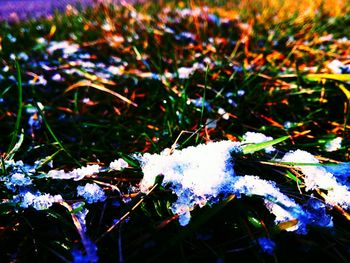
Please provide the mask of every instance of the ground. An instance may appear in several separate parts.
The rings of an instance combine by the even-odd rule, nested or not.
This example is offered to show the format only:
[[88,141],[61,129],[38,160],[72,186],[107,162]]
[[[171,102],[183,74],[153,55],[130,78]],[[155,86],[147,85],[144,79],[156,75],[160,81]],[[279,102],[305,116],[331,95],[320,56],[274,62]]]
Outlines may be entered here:
[[[315,262],[346,262],[350,254],[350,186],[348,178],[350,173],[350,72],[349,7],[340,0],[313,0],[179,1],[164,0],[156,4],[150,1],[137,5],[122,4],[114,6],[99,5],[85,10],[75,9],[55,14],[48,19],[24,20],[18,23],[0,22],[0,255],[3,262],[95,262]],[[13,0],[19,10],[35,8]]]

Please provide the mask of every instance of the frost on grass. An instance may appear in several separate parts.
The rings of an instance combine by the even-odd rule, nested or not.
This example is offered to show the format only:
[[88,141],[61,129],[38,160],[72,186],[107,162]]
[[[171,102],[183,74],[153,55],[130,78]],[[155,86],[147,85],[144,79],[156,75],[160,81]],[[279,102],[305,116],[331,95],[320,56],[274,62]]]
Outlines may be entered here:
[[1,177],[0,181],[5,181],[5,186],[10,190],[15,191],[17,186],[27,186],[32,184],[32,180],[28,177],[21,173],[15,172],[17,173],[12,174],[11,176]]
[[124,160],[122,158],[118,158],[120,159],[117,159],[110,163],[109,168],[112,170],[118,171],[123,170],[123,169],[128,167],[128,163]]
[[75,53],[79,50],[79,48],[78,44],[67,42],[69,41],[61,41],[59,42],[53,41],[52,40],[47,50],[50,54],[52,54],[56,51],[59,50],[63,52],[64,58],[66,58],[70,55],[74,54]]
[[164,175],[163,185],[169,185],[178,198],[172,207],[173,212],[180,215],[180,221],[182,225],[186,225],[189,220],[189,211],[196,205],[203,206],[208,201],[214,200],[219,194],[227,191],[226,187],[230,184],[234,176],[232,153],[241,151],[240,143],[228,141],[223,141],[219,142],[211,142],[207,144],[202,144],[195,147],[191,147],[181,150],[175,150],[171,155],[167,154],[149,154],[147,153],[142,156],[138,156],[144,176],[140,186],[142,192],[147,192],[149,188],[153,185],[157,176]]
[[[250,196],[258,196],[262,198],[267,209],[274,215],[276,224],[287,222],[297,222],[285,230],[305,234],[309,225],[324,227],[333,227],[332,217],[328,215],[326,210],[328,205],[339,205],[347,209],[350,205],[350,194],[346,183],[350,166],[348,162],[329,166],[321,164],[314,156],[307,152],[299,150],[287,152],[281,161],[292,163],[303,172],[306,190],[322,189],[326,191],[325,200],[326,204],[313,198],[304,201],[304,204],[299,204],[281,192],[274,182],[264,180],[256,176],[235,176],[233,154],[242,152],[241,142],[221,141],[189,147],[182,150],[164,151],[160,154],[146,154],[136,156],[141,165],[144,176],[140,184],[141,191],[146,193],[153,186],[158,175],[164,175],[162,186],[168,186],[177,195],[177,199],[171,206],[172,211],[179,216],[179,223],[183,226],[187,225],[191,218],[191,210],[196,206],[202,207],[208,203],[214,203],[231,194],[235,194],[238,198],[243,195]],[[11,161],[5,161],[5,168],[10,171],[9,175],[0,178],[8,189],[20,192],[13,199],[15,203],[19,203],[22,208],[33,207],[38,210],[48,209],[53,203],[62,201],[62,197],[58,195],[42,194],[38,191],[27,191],[32,183],[31,176],[35,174],[36,167],[41,164],[27,165],[20,161]],[[70,179],[79,180],[89,175],[96,174],[105,170],[98,165],[90,165],[67,172],[60,170],[52,170],[47,173],[47,177],[55,179]],[[87,183],[86,186],[77,186],[77,195],[82,197],[89,203],[101,202],[107,199],[104,191],[95,183]],[[271,140],[273,138],[257,133],[245,133],[243,143],[257,143]],[[117,159],[109,164],[107,169],[119,171],[129,166],[123,159]],[[87,211],[83,210],[76,215],[84,226]]]
[[24,173],[30,175],[28,174],[33,174],[35,171],[35,166],[30,165],[22,163],[24,162],[20,160],[19,161],[9,160],[7,161],[5,161],[5,168],[11,170],[11,173]]
[[282,222],[289,221],[299,216],[294,212],[300,211],[300,208],[295,202],[279,191],[274,182],[263,180],[256,176],[250,176],[246,176],[238,177],[233,186],[233,191],[238,197],[243,194],[247,196],[252,196],[252,195],[264,197],[266,206],[276,217],[276,223]]
[[83,209],[84,203],[85,202],[77,202],[72,204],[72,208],[77,210],[79,211],[75,212],[75,215],[79,222],[81,226],[83,232],[85,233],[87,229],[86,224],[86,217],[89,211],[88,209],[84,208]]
[[49,177],[55,179],[73,179],[76,181],[83,179],[86,176],[95,174],[99,173],[100,168],[99,165],[87,165],[87,166],[75,169],[69,172],[65,172],[64,170],[51,170],[47,173],[47,177]]
[[141,182],[141,191],[146,192],[154,184],[155,180],[158,175],[164,175],[163,184],[173,184],[172,189],[176,192],[177,188],[181,186],[191,190],[196,196],[212,195],[216,195],[220,192],[220,188],[226,181],[231,179],[234,174],[233,167],[233,161],[231,156],[231,152],[236,152],[240,151],[239,143],[228,141],[223,141],[219,142],[211,142],[207,144],[202,144],[195,147],[189,147],[182,150],[176,150],[170,155],[165,153],[159,154],[146,154],[138,157],[144,176]]
[[77,188],[77,192],[78,196],[82,196],[86,201],[89,204],[101,201],[101,202],[105,201],[107,197],[106,196],[102,188],[101,188],[95,183],[92,184],[88,183],[84,186],[78,186]]
[[63,200],[61,195],[55,195],[53,196],[47,193],[43,194],[38,191],[34,193],[27,191],[25,191],[16,196],[14,196],[14,200],[18,200],[20,202],[20,206],[23,208],[27,208],[31,206],[37,210],[45,210],[52,206],[54,202],[55,203],[60,202]]
[[[176,150],[171,154],[164,152],[161,154],[146,154],[138,157],[144,176],[140,186],[142,192],[146,192],[155,182],[156,177],[160,174],[164,176],[162,183],[164,186],[168,185],[173,192],[177,195],[177,200],[173,203],[171,208],[174,213],[179,215],[179,222],[183,227],[189,223],[191,216],[190,211],[196,206],[203,206],[208,202],[218,202],[221,198],[234,193],[239,199],[242,195],[249,196],[258,196],[262,198],[266,207],[274,215],[276,224],[287,222],[296,222],[285,230],[290,231],[295,231],[300,234],[306,234],[308,225],[324,227],[331,227],[333,224],[331,216],[328,216],[326,212],[326,206],[321,202],[311,199],[303,205],[298,204],[292,199],[281,192],[274,182],[264,180],[256,176],[247,175],[245,176],[236,176],[234,169],[234,161],[231,155],[232,153],[241,151],[240,143],[228,141],[222,141],[220,142],[204,144],[195,147],[191,147],[181,150]],[[331,183],[335,186],[334,181],[330,174],[327,181],[323,182],[325,187]],[[303,161],[314,162],[318,159],[308,155],[309,159],[302,157]],[[329,191],[328,199],[335,198],[336,192]],[[258,134],[259,142],[271,139],[265,136],[261,141],[262,136]],[[310,176],[310,183],[309,187],[318,187],[318,184],[312,185]],[[339,185],[337,189],[342,189]],[[326,174],[326,170],[322,170]]]
[[300,234],[307,234],[307,225],[312,225],[324,227],[333,227],[332,218],[326,214],[325,205],[314,200],[307,203],[302,207],[293,200],[281,192],[274,182],[261,179],[256,176],[247,176],[237,177],[237,179],[233,185],[233,191],[238,197],[243,194],[247,196],[251,196],[253,195],[263,197],[265,205],[271,213],[275,215],[275,220],[276,224],[290,221],[297,220],[296,224],[286,229],[288,231],[295,231]]
[[87,230],[86,221],[86,217],[89,211],[88,209],[84,208],[83,209],[84,203],[85,202],[77,202],[72,205],[72,209],[76,210],[78,211],[75,211],[73,216],[78,222],[79,227],[77,227],[79,233],[81,238],[81,241],[83,245],[85,251],[83,251],[78,248],[74,248],[71,252],[71,253],[73,260],[72,262],[80,263],[87,262],[85,263],[92,262],[98,262],[97,246],[86,234]]
[[[177,200],[171,207],[173,212],[179,215],[179,223],[184,226],[188,224],[190,220],[190,212],[195,205],[203,206],[208,202],[216,202],[220,199],[220,195],[225,196],[231,194],[235,194],[238,198],[242,195],[251,196],[259,196],[263,198],[266,206],[276,217],[276,223],[280,223],[297,219],[298,223],[288,230],[293,231],[297,230],[298,233],[307,233],[306,227],[315,221],[314,214],[306,211],[299,205],[280,191],[274,182],[266,181],[256,176],[236,176],[233,167],[234,161],[231,156],[231,153],[240,151],[240,143],[236,143],[228,141],[219,142],[199,145],[196,147],[191,147],[181,150],[175,150],[172,155],[160,154],[145,154],[139,158],[144,176],[141,185],[141,191],[146,192],[155,182],[156,176],[160,175],[164,175],[163,185],[169,185],[172,190],[177,196]],[[325,227],[331,223],[328,221]]]
[[327,152],[331,152],[336,151],[341,148],[342,138],[343,137],[337,137],[329,141],[325,144],[325,149]]
[[335,176],[319,163],[318,159],[311,154],[305,151],[299,150],[291,151],[285,154],[281,161],[284,162],[295,163],[295,166],[299,168],[305,176],[304,182],[305,182],[306,191],[311,190],[318,188],[327,191],[325,198],[326,203],[333,205],[339,205],[346,209],[350,207],[350,193],[348,187],[338,182],[336,176]]

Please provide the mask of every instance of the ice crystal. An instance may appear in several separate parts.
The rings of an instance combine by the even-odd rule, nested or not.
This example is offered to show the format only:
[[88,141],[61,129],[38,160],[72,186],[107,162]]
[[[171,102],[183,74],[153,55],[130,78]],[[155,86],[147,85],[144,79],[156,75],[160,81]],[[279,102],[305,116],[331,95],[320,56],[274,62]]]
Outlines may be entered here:
[[191,189],[195,195],[202,196],[206,194],[211,195],[217,195],[222,185],[226,180],[230,180],[234,174],[233,167],[233,161],[230,153],[234,151],[240,151],[239,143],[228,141],[222,141],[220,142],[211,142],[207,144],[202,144],[195,147],[189,147],[182,150],[175,150],[171,155],[163,154],[151,154],[147,153],[139,157],[139,159],[144,176],[141,185],[141,191],[146,192],[148,188],[152,186],[155,180],[158,175],[164,175],[163,184],[173,184],[173,189],[176,190],[176,186],[180,185],[187,189]]
[[333,72],[331,73],[340,74],[342,73],[341,67],[345,66],[344,65],[342,62],[336,59],[337,60],[332,60],[331,62],[327,64],[327,68],[331,70]]
[[163,185],[169,185],[173,192],[177,195],[177,199],[171,208],[173,212],[179,215],[179,223],[182,225],[187,225],[190,219],[190,211],[195,205],[202,206],[209,201],[215,202],[220,200],[219,195],[236,194],[238,197],[242,195],[252,196],[253,195],[264,198],[266,207],[276,216],[277,223],[298,219],[297,225],[287,230],[292,231],[297,230],[301,233],[305,233],[307,225],[312,223],[310,219],[312,215],[304,211],[302,207],[294,202],[294,201],[279,191],[274,182],[267,181],[263,180],[256,176],[236,176],[233,167],[233,160],[231,156],[232,152],[240,151],[240,143],[236,143],[229,141],[221,141],[223,142],[210,143],[187,148],[182,150],[175,150],[171,155],[166,152],[162,154],[145,154],[139,158],[144,177],[141,183],[141,191],[146,192],[153,185],[157,175],[164,175]]
[[124,73],[125,67],[122,65],[118,66],[114,66],[112,65],[108,67],[107,70],[110,73],[114,75],[122,75]]
[[[40,192],[32,193],[28,191],[22,193],[18,196],[21,201],[20,207],[25,208],[29,208],[27,207],[31,206],[37,210],[45,210],[52,206],[53,203],[60,202],[63,200],[61,195],[57,195],[53,196],[49,194],[45,193],[46,194],[41,194]],[[13,198],[16,199],[16,198],[17,197]]]
[[124,159],[120,158],[118,159],[117,159],[110,163],[109,168],[112,170],[118,171],[123,170],[123,169],[128,167],[128,164]]
[[61,50],[63,54],[64,58],[66,58],[70,55],[76,53],[79,49],[79,48],[78,44],[72,43],[67,42],[69,41],[62,41],[58,42],[54,41],[51,41],[49,46],[47,50],[50,54],[54,53],[57,50]]
[[62,197],[59,195],[52,196],[49,194],[42,194],[44,195],[40,195],[35,198],[34,199],[32,205],[36,210],[45,210],[52,206],[53,203],[62,201]]
[[194,73],[195,69],[196,68],[190,67],[192,68],[186,67],[180,67],[178,70],[178,75],[180,79],[187,79],[191,76],[190,75]]
[[202,108],[202,107],[206,109],[208,112],[212,111],[212,107],[211,107],[210,103],[203,98],[199,98],[195,99],[190,99],[188,102],[188,104],[191,103],[196,107],[198,108]]
[[47,80],[43,77],[45,76],[40,75],[36,77],[28,82],[29,85],[41,85],[46,86],[47,84]]
[[107,197],[105,195],[104,191],[95,183],[92,184],[88,183],[84,186],[78,186],[77,188],[77,192],[78,196],[82,196],[87,202],[88,203],[93,203],[101,201],[101,202],[105,201]]
[[22,160],[17,161],[11,160],[7,160],[9,161],[5,161],[5,168],[7,169],[9,168],[12,172],[13,173],[17,173],[15,172],[27,174],[29,175],[34,173],[35,171],[35,166],[26,164],[24,164]]
[[55,74],[50,78],[54,81],[58,81],[56,82],[60,81],[64,81],[64,78],[60,75],[62,74],[57,73]]
[[29,57],[26,53],[22,52],[20,52],[17,56],[17,58],[21,60],[26,61],[30,58]]
[[157,176],[164,175],[163,185],[171,185],[171,188],[178,197],[177,201],[173,204],[172,209],[174,213],[181,215],[180,220],[182,224],[186,223],[189,216],[188,210],[196,205],[203,206],[208,200],[215,199],[220,193],[225,192],[224,188],[228,186],[233,179],[234,175],[233,164],[231,153],[240,151],[240,144],[229,141],[223,141],[219,142],[211,142],[207,144],[202,144],[195,147],[189,147],[182,150],[176,150],[170,155],[165,153],[161,154],[146,154],[138,157],[144,175],[140,186],[142,192],[146,192],[154,183]]
[[242,194],[248,196],[256,195],[264,198],[266,207],[270,210],[271,213],[275,215],[275,219],[276,223],[288,221],[295,219],[299,219],[298,225],[286,230],[292,231],[296,230],[300,227],[305,228],[303,220],[301,220],[305,215],[301,207],[297,204],[291,199],[279,191],[274,182],[263,180],[256,176],[242,176],[237,178],[233,185],[233,191],[238,197]]
[[341,148],[342,138],[343,137],[337,137],[329,141],[325,144],[325,150],[328,152],[332,152],[337,150]]
[[5,186],[9,189],[14,191],[16,188],[16,186],[27,186],[31,184],[32,184],[32,180],[28,177],[26,176],[22,173],[14,173],[9,177],[5,177],[1,178],[5,181]]
[[69,172],[65,172],[64,170],[50,170],[47,174],[48,177],[55,179],[73,179],[76,181],[83,179],[86,176],[95,174],[99,173],[100,169],[99,165],[87,165],[87,166],[75,169]]
[[[140,186],[142,192],[146,192],[154,183],[157,175],[164,175],[162,186],[169,185],[171,190],[177,195],[177,200],[172,204],[171,208],[174,213],[179,215],[179,221],[180,225],[184,226],[188,224],[191,218],[190,211],[196,206],[204,206],[208,201],[212,202],[216,202],[220,200],[222,196],[226,196],[230,194],[235,194],[238,198],[243,195],[250,196],[258,196],[264,198],[264,203],[271,213],[275,215],[275,223],[281,223],[296,220],[296,224],[286,229],[288,231],[295,231],[301,234],[306,234],[308,225],[328,227],[332,225],[332,218],[326,214],[325,206],[314,201],[301,206],[292,199],[281,192],[274,182],[261,179],[256,176],[236,176],[233,167],[234,161],[231,156],[232,152],[240,152],[240,143],[236,143],[229,141],[220,141],[186,148],[182,150],[174,150],[171,154],[168,150],[160,154],[146,154],[138,157],[144,176]],[[331,198],[339,198],[332,192],[328,196],[328,203],[331,203]],[[307,155],[309,162],[317,160],[312,156]],[[258,134],[256,137],[270,140],[268,137]],[[327,180],[327,184],[332,183],[334,180]]]
[[185,226],[189,223],[191,216],[189,211],[188,211],[184,212],[185,213],[179,215],[179,223],[181,226]]
[[263,180],[256,176],[243,176],[241,177],[237,177],[237,180],[233,186],[234,191],[238,196],[242,194],[250,196],[251,195],[263,196],[265,205],[271,213],[275,215],[275,222],[279,223],[291,221],[295,219],[298,220],[296,224],[286,229],[286,231],[295,231],[300,234],[307,234],[307,226],[311,225],[325,227],[330,227],[333,225],[332,221],[332,217],[326,214],[326,206],[322,203],[314,199],[310,199],[307,203],[302,206],[298,204],[280,191],[274,182]]
[[349,74],[350,70],[350,66],[349,64],[345,64],[337,59],[332,61],[326,65],[328,69],[329,69],[333,72],[331,73],[340,74]]
[[317,158],[316,158],[311,154],[305,151],[299,150],[291,151],[285,154],[286,155],[282,158],[282,162],[286,162],[295,163],[295,166],[299,168],[303,173],[305,175],[305,179],[304,179],[306,190],[313,190],[318,188],[323,190],[327,190],[327,194],[325,200],[328,204],[335,205],[339,205],[345,208],[350,207],[350,194],[349,190],[346,185],[343,185],[337,181],[336,177],[320,164]]
[[[88,209],[84,208],[82,208],[82,209],[75,213],[75,215],[79,222],[81,226],[84,233],[85,233],[87,229],[86,228],[86,217],[89,211]],[[77,202],[72,205],[72,208],[75,209],[81,208],[84,204],[83,202]]]
[[222,116],[221,117],[225,120],[228,120],[230,116],[223,108],[219,108],[218,110],[218,114]]

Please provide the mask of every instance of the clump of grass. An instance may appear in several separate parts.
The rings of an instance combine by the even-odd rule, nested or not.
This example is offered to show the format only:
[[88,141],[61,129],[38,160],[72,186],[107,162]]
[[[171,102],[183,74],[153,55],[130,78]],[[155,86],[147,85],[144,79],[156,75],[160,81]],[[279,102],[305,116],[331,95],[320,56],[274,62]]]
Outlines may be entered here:
[[[343,192],[348,194],[349,102],[349,41],[342,25],[349,24],[346,6],[334,9],[319,1],[306,10],[305,3],[297,5],[292,1],[254,1],[225,2],[165,1],[160,4],[100,6],[77,12],[58,13],[51,19],[29,20],[15,24],[1,23],[0,99],[1,139],[1,196],[0,219],[2,223],[0,250],[5,261],[51,260],[67,262],[128,261],[195,261],[270,260],[281,261],[322,257],[331,261],[347,261],[350,236],[347,203],[331,203],[329,197],[338,182]],[[230,164],[239,181],[230,182],[231,192],[216,191],[216,198],[198,194],[193,201],[182,183],[168,178],[176,165],[182,172],[194,166],[181,167],[186,161],[179,150],[190,146],[227,139],[243,148],[233,154]],[[162,150],[169,167],[164,162],[160,165],[164,178],[158,177],[141,192],[140,187],[145,167],[151,163],[144,155],[155,159]],[[186,227],[179,226],[178,220],[182,215],[172,204],[179,202],[178,189],[182,198],[191,200],[193,206],[187,206],[192,218]],[[315,187],[310,187],[311,170],[334,180],[332,190],[318,182]],[[269,212],[277,205],[294,215],[288,220],[276,222],[276,217]],[[310,160],[280,160],[297,150]],[[280,189],[272,195],[253,187],[254,183]],[[298,209],[325,221],[332,217],[333,227],[302,214]],[[290,230],[303,223],[306,227],[304,236]],[[284,200],[292,200],[294,211],[282,205]],[[237,187],[244,179],[251,188]],[[172,156],[181,156],[175,163]],[[200,209],[202,202],[204,198],[206,205]]]

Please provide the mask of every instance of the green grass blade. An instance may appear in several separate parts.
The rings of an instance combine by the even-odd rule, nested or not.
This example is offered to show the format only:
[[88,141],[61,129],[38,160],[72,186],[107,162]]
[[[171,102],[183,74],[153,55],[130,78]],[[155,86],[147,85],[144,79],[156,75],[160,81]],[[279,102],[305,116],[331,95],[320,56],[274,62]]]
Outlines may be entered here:
[[46,157],[47,158],[42,159],[36,168],[36,170],[40,170],[41,168],[52,160],[53,160],[53,159],[57,154],[63,150],[61,147],[60,149],[59,149],[51,155]]
[[6,173],[5,161],[3,157],[1,157],[1,174],[3,175],[7,174]]
[[323,79],[326,79],[340,81],[350,81],[350,74],[308,74],[304,77],[308,80],[311,81],[319,81]]
[[299,184],[297,185],[302,185],[303,183],[299,178],[294,175],[294,174],[287,170],[286,172],[286,176],[297,183]]
[[24,140],[24,130],[22,129],[17,142],[11,149],[7,154],[5,158],[5,160],[11,160],[14,156],[14,154],[18,151]]
[[8,155],[9,155],[10,152],[13,152],[13,149],[16,143],[18,135],[19,135],[20,129],[21,120],[23,108],[23,96],[22,81],[20,67],[18,61],[16,61],[17,76],[18,84],[18,108],[17,115],[14,132],[13,131],[12,138],[10,144],[8,148],[8,154],[5,159],[9,159]]
[[37,109],[37,110],[43,121],[48,131],[52,137],[64,152],[80,167],[82,167],[81,166],[80,162],[76,160],[64,146],[62,143],[55,134],[49,124],[45,117],[45,116],[39,106],[36,101],[33,101],[34,104]]
[[[200,121],[199,124],[200,122],[200,127],[202,127],[204,126],[203,121],[204,111],[205,107],[206,93],[207,86],[208,74],[209,68],[207,65],[205,75],[205,81],[203,93],[201,109]],[[197,143],[199,139],[199,133],[197,133],[196,142]]]
[[272,146],[288,139],[290,137],[288,136],[285,136],[272,140],[260,143],[252,144],[247,145],[243,147],[243,154],[248,154],[253,153],[257,151],[259,151],[267,147]]

